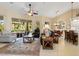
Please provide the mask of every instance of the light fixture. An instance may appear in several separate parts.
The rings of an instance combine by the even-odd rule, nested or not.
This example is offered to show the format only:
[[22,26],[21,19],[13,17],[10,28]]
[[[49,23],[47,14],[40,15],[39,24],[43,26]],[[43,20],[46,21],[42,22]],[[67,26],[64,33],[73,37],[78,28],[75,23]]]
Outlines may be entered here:
[[71,18],[73,21],[73,3],[75,2],[71,2]]
[[36,15],[38,15],[37,10],[36,12],[32,10],[31,4],[29,4],[29,10],[27,14],[27,15],[31,16]]
[[32,13],[31,4],[29,4],[29,8],[28,15],[30,16],[34,15]]

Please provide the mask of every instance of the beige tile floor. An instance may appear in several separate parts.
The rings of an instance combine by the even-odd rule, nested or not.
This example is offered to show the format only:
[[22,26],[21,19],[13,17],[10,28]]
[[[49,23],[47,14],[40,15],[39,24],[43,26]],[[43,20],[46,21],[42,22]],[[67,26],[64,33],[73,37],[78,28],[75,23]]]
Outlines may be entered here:
[[78,46],[74,45],[73,45],[70,43],[69,43],[62,39],[59,39],[59,44],[54,44],[54,48],[55,49],[51,50],[42,49],[42,47],[41,45],[40,52],[40,56],[79,56],[79,44]]

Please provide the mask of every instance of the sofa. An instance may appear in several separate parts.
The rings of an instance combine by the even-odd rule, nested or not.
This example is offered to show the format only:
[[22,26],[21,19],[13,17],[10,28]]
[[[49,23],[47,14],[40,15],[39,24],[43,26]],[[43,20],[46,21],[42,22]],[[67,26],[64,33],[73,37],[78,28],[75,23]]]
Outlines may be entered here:
[[14,35],[11,33],[3,33],[5,34],[0,34],[0,44],[1,42],[4,43],[2,42],[6,43],[11,42],[15,42],[16,40],[16,35]]

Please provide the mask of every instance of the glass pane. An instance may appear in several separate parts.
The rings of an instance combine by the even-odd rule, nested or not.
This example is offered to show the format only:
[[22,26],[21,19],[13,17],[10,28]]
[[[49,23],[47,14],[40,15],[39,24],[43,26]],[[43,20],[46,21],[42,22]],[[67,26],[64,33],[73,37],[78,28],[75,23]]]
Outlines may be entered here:
[[12,32],[16,32],[21,31],[19,32],[31,31],[32,29],[32,21],[28,21],[21,19],[12,18],[12,25],[13,29]]
[[12,19],[12,25],[13,29],[12,27],[12,32],[16,32],[20,31],[19,26],[20,28],[20,23],[19,19],[13,18]]
[[12,25],[13,29],[12,32],[23,32],[27,31],[30,25],[28,27],[27,23],[28,25],[28,21],[21,19],[12,18]]
[[28,22],[28,31],[31,31],[32,29],[32,22],[30,22],[32,21]]

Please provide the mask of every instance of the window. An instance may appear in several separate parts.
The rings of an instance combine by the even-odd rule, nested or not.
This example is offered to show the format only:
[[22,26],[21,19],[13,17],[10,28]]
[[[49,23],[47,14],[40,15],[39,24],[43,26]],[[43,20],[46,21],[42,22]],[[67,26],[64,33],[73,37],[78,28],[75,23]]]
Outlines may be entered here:
[[0,32],[3,32],[4,28],[4,23],[3,16],[0,16]]
[[22,32],[27,31],[31,31],[32,27],[32,21],[28,21],[23,19],[20,19],[12,18],[12,25],[13,29],[12,27],[12,32],[18,32],[18,31]]

